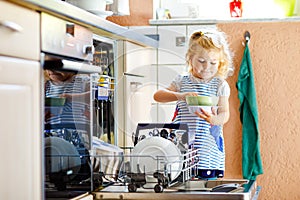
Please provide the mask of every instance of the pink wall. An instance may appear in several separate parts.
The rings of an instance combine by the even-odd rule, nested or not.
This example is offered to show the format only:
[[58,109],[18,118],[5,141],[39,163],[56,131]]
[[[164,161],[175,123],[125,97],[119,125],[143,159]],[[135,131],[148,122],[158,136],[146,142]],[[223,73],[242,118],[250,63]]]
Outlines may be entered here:
[[225,128],[225,136],[227,152],[227,170],[226,177],[234,177],[241,176],[241,126],[239,118],[237,91],[235,85],[244,48],[242,44],[244,40],[243,34],[247,29],[251,34],[251,40],[249,44],[254,72],[258,105],[261,145],[261,153],[265,174],[258,176],[258,185],[262,186],[262,190],[260,194],[260,199],[273,200],[291,199],[292,200],[300,199],[299,179],[300,177],[300,149],[299,145],[300,141],[299,127],[300,117],[300,86],[299,82],[300,78],[300,22],[270,22],[242,23],[234,22],[218,24],[219,29],[228,34],[229,38],[230,44],[235,53],[235,57],[234,61],[236,69],[234,76],[229,78],[232,93],[230,101],[231,105],[231,117],[229,122]]

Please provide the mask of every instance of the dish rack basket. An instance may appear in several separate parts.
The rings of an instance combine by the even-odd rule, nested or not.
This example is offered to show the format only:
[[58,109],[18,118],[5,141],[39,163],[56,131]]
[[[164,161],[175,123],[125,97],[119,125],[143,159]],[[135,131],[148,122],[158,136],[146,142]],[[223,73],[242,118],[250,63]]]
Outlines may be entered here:
[[[159,166],[156,171],[152,173],[143,171],[132,172],[130,169],[130,163],[124,163],[124,168],[120,170],[119,179],[123,184],[127,186],[128,192],[136,192],[138,188],[150,189],[153,188],[156,193],[163,192],[164,188],[169,188],[173,186],[176,186],[180,184],[190,180],[195,176],[197,161],[197,150],[189,150],[183,154],[175,160],[169,161],[163,156],[144,155],[141,157],[147,157],[153,159],[153,162],[157,163],[157,166]],[[179,170],[180,169],[173,169],[171,165],[181,162],[183,167]],[[171,175],[172,173],[179,174],[173,181]],[[135,155],[128,155],[129,158]]]
[[[197,165],[198,161],[197,150],[193,149],[189,144],[188,147],[179,151],[182,153],[170,162],[165,156],[145,155],[120,154],[109,152],[106,154],[99,155],[94,153],[86,154],[86,156],[78,155],[81,159],[85,158],[90,161],[84,163],[86,165],[76,166],[80,168],[84,167],[87,169],[84,174],[72,174],[69,182],[74,186],[74,181],[79,176],[78,186],[91,185],[91,191],[98,191],[110,186],[123,186],[127,187],[128,192],[136,192],[138,188],[153,189],[156,193],[163,192],[164,189],[179,185],[192,179],[197,176]],[[142,140],[140,137],[140,131],[146,129],[155,129],[182,130],[183,132],[181,139],[177,142],[177,146],[183,143],[188,144],[188,137],[184,134],[189,132],[186,124],[166,124],[156,123],[154,124],[138,124],[137,130],[133,137],[135,145]],[[152,163],[156,163],[157,169],[147,173],[146,170],[132,170],[132,165],[131,160],[135,157],[145,157],[152,159]],[[69,174],[74,171],[69,164],[72,159],[74,159],[74,155],[63,155],[61,154],[57,160],[56,166],[65,166],[61,169],[58,168],[59,173]],[[181,168],[172,168],[176,163],[180,163]],[[123,150],[131,150],[135,147],[124,147]],[[154,134],[150,137],[163,137],[165,136]],[[177,178],[170,176],[175,173]],[[50,156],[55,157],[55,154]]]
[[[162,192],[164,188],[168,188],[190,180],[196,175],[197,171],[197,150],[193,149],[190,144],[187,124],[159,123],[139,123],[133,136],[133,142],[136,146],[139,142],[148,137],[161,137],[167,140],[171,140],[177,147],[181,146],[180,150],[181,154],[180,156],[175,156],[170,160],[164,156],[146,155],[124,155],[124,160],[129,160],[129,162],[124,162],[124,164],[120,170],[119,177],[123,180],[123,184],[126,185],[129,192],[134,192],[141,187],[145,189],[153,188],[156,193]],[[142,167],[137,167],[137,170],[132,170],[132,163],[130,163],[134,157],[145,157],[139,159],[147,159],[156,164],[157,167],[155,171],[148,172]],[[179,137],[174,134],[174,131],[180,131]],[[146,134],[142,134],[142,130],[151,130],[150,132],[146,132]],[[180,164],[180,169],[172,166]],[[172,177],[175,173],[177,178]]]

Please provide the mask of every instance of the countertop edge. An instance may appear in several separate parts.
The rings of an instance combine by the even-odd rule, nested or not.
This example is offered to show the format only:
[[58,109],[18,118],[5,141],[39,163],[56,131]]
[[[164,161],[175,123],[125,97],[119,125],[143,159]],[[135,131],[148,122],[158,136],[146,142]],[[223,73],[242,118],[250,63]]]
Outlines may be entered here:
[[4,0],[34,10],[51,14],[58,17],[69,21],[86,27],[92,30],[94,34],[113,39],[120,40],[124,40],[128,41],[144,46],[148,46],[156,48],[158,47],[158,41],[151,38],[142,34],[135,32],[127,28],[116,24],[102,18],[89,12],[77,7],[63,1],[49,0]]
[[300,17],[298,16],[294,16],[296,17],[275,18],[236,18],[218,19],[214,19],[196,18],[192,18],[164,19],[160,20],[152,19],[149,20],[149,24],[152,25],[213,25],[219,23],[241,23],[270,22],[289,22],[300,21]]

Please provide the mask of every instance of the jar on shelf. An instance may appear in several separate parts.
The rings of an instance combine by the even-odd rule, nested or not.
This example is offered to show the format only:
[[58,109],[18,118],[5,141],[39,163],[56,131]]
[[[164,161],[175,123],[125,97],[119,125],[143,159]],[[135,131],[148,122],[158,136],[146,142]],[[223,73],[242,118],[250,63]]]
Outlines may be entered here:
[[229,5],[230,9],[230,13],[231,17],[242,17],[242,4],[241,0],[234,0],[230,2]]

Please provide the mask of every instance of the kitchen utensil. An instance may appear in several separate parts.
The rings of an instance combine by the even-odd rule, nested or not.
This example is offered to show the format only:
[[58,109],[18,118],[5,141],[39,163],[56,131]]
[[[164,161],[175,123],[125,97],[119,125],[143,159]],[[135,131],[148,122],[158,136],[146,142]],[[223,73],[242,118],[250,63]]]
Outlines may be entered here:
[[155,171],[156,173],[158,169],[162,174],[164,171],[164,167],[166,167],[167,172],[170,173],[171,180],[176,179],[180,174],[183,167],[182,156],[180,151],[175,144],[168,140],[161,137],[149,137],[142,140],[133,148],[131,155],[132,155],[131,160],[131,168],[133,173],[145,172],[148,178],[152,178]]

